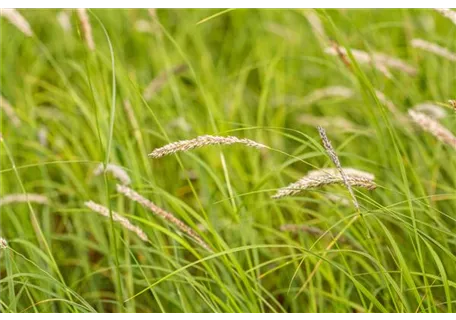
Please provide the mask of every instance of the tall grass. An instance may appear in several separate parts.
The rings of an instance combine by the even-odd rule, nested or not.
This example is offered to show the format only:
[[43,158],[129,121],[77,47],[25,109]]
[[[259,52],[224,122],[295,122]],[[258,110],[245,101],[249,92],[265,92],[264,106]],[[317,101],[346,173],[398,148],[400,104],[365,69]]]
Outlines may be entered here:
[[[456,150],[441,137],[414,123],[408,113],[426,112],[413,107],[427,102],[445,109],[436,121],[450,134],[456,135],[456,116],[448,101],[456,99],[456,63],[428,50],[416,50],[416,38],[442,46],[450,53],[456,52],[456,28],[446,10],[444,15],[432,10],[157,10],[142,10],[19,10],[25,30],[1,16],[1,97],[9,106],[1,109],[0,198],[18,194],[23,201],[0,205],[0,312],[453,312],[456,299]],[[271,199],[277,190],[305,176],[309,171],[333,167],[315,127],[323,124],[342,166],[373,173],[377,189],[352,188],[360,211],[347,203],[348,189],[341,183],[312,189],[281,199]],[[260,143],[268,148],[256,149],[237,143],[230,146],[216,145],[157,159],[147,157],[151,151],[177,141],[189,140],[206,135]],[[121,175],[137,193],[182,223],[182,230],[116,191],[117,179],[112,164],[123,170]],[[88,199],[103,207],[104,220],[83,206]],[[324,54],[332,43],[343,48],[343,57]],[[151,26],[149,32],[138,32],[135,23],[144,20]],[[46,196],[46,204],[32,202],[28,194]],[[344,94],[321,94],[328,88],[344,88]],[[352,48],[363,52],[366,64]],[[399,62],[407,65],[407,72],[397,67]],[[197,244],[210,244],[210,252]]]

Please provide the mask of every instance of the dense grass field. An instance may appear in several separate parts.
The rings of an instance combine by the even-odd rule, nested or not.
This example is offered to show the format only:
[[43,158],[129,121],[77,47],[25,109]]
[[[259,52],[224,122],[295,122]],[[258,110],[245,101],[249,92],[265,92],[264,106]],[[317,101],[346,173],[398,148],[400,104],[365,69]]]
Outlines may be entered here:
[[[456,24],[435,10],[86,10],[92,28],[94,48],[87,41],[88,34],[74,10],[18,10],[30,25],[32,36],[23,33],[4,16],[1,20],[1,145],[0,236],[7,241],[0,250],[0,312],[453,312],[456,307],[456,146],[420,128],[408,114],[417,104],[431,103],[438,123],[456,135],[456,112],[448,101],[456,98],[456,61],[414,45],[418,38],[456,52]],[[324,127],[343,168],[354,168],[375,175],[375,190],[353,186],[355,201],[344,184],[333,184],[302,190],[294,195],[276,199],[271,197],[279,190],[314,170],[336,168],[320,138],[317,125]],[[175,141],[197,138],[202,135],[231,136],[250,139],[267,147],[258,149],[242,144],[207,146],[158,158],[147,156],[155,149]],[[181,221],[181,228],[117,191],[118,178],[99,164],[121,166],[131,180],[132,189]],[[118,222],[119,215],[142,230],[144,239]],[[108,208],[106,218],[84,204],[91,200]]]

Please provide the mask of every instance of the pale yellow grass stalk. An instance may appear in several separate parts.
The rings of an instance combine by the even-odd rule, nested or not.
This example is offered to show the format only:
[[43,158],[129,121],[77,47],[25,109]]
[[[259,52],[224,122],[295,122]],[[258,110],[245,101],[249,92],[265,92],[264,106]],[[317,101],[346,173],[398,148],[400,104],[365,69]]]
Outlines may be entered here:
[[425,102],[415,105],[413,108],[413,110],[423,113],[429,116],[434,119],[439,119],[444,118],[447,114],[446,110],[443,108],[437,105],[430,102]]
[[7,240],[1,237],[0,238],[0,249],[4,249],[8,248],[8,244]]
[[411,43],[414,48],[419,48],[447,59],[454,62],[456,61],[456,53],[452,52],[446,48],[440,46],[434,43],[429,42],[422,39],[413,39]]
[[57,15],[57,20],[59,24],[65,33],[67,33],[71,31],[71,27],[70,14],[65,10],[61,10]]
[[[277,190],[276,194],[271,197],[275,199],[290,196],[292,196],[305,190],[322,187],[327,185],[340,184],[345,184],[339,169],[333,168],[329,168],[325,169],[309,171],[307,175],[295,182],[281,189]],[[374,183],[375,175],[355,169],[349,168],[341,168],[345,175],[346,181],[350,186],[362,187],[371,190],[376,188],[375,181]]]
[[144,98],[147,100],[151,99],[155,93],[159,92],[164,86],[168,81],[170,76],[173,75],[178,75],[184,72],[188,69],[187,65],[183,64],[175,67],[170,70],[167,70],[163,72],[153,79],[151,82],[144,91]]
[[80,23],[82,30],[82,34],[86,43],[87,47],[92,51],[96,50],[95,49],[95,44],[93,39],[92,30],[92,26],[91,26],[89,17],[86,9],[80,8],[81,9],[77,9],[77,12]]
[[19,127],[21,124],[21,122],[13,108],[9,102],[1,95],[0,96],[0,107],[7,116],[11,122],[15,127]]
[[456,25],[456,11],[454,11],[448,8],[437,8],[433,10],[435,10],[441,14],[443,16],[447,18],[451,21]]
[[189,140],[184,140],[171,143],[164,146],[156,149],[148,155],[154,158],[159,158],[167,155],[172,154],[179,152],[184,152],[192,149],[199,148],[210,145],[222,145],[241,144],[259,149],[266,148],[266,146],[249,139],[243,139],[232,136],[217,136],[205,135]]
[[9,194],[0,198],[0,206],[1,206],[14,203],[25,203],[29,202],[33,203],[46,204],[49,202],[47,197],[43,195],[37,194]]
[[409,110],[409,114],[413,121],[421,127],[425,131],[431,134],[435,137],[442,142],[451,146],[456,150],[456,137],[447,129],[437,121],[428,116],[423,113],[412,110]]
[[0,15],[2,16],[15,26],[24,34],[29,37],[33,36],[33,32],[29,24],[25,18],[15,9],[0,9]]
[[93,173],[96,177],[104,172],[108,172],[112,173],[112,175],[124,185],[127,185],[131,183],[131,180],[127,172],[121,167],[117,165],[113,164],[108,164],[104,170],[104,164],[100,163],[95,169]]
[[135,191],[125,186],[117,184],[117,191],[133,201],[137,202],[145,208],[149,210],[156,215],[162,218],[172,224],[190,237],[200,245],[208,251],[212,251],[208,244],[206,244],[198,234],[191,228],[172,214],[159,207],[149,200],[145,198],[139,194]]
[[[150,241],[144,231],[140,228],[134,225],[127,219],[116,212],[111,210],[112,218],[113,221],[117,222],[121,225],[126,229],[133,232],[141,239],[146,242]],[[89,201],[84,203],[86,207],[99,214],[109,219],[111,218],[110,211],[108,208],[96,203],[92,201]]]
[[348,190],[352,198],[355,208],[359,210],[359,205],[349,182],[346,174],[342,168],[340,161],[329,139],[326,134],[326,132],[324,128],[320,126],[317,127],[320,136],[322,140],[323,145],[334,164],[337,168],[342,178],[344,184]]

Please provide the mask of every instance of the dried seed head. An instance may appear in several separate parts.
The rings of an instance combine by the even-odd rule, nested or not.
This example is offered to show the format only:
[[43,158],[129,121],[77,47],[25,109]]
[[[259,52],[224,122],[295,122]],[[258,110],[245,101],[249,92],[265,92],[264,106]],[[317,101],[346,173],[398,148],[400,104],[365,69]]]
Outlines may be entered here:
[[29,37],[33,36],[33,31],[32,31],[30,26],[26,19],[15,9],[0,9],[0,15],[2,16],[15,26],[24,34]]
[[123,185],[127,185],[131,183],[131,180],[129,176],[125,170],[121,167],[117,165],[113,164],[108,164],[105,170],[104,169],[104,164],[100,163],[93,172],[93,173],[96,177],[104,172],[108,172],[112,173],[114,177],[120,181]]
[[0,249],[4,249],[8,248],[8,244],[7,240],[1,237],[0,238]]
[[[126,229],[131,231],[137,234],[139,238],[146,242],[150,241],[144,231],[140,228],[134,225],[127,219],[116,212],[111,210],[112,217],[113,221],[115,221],[122,225]],[[110,219],[110,211],[108,208],[96,203],[92,201],[89,201],[84,203],[86,207],[99,214],[109,219]]]
[[19,127],[21,123],[21,122],[13,108],[7,100],[1,95],[0,96],[0,107],[10,120],[12,124],[16,127]]
[[[299,180],[279,190],[271,197],[275,199],[298,194],[304,190],[322,187],[327,185],[338,184],[345,184],[339,169],[331,168],[326,168],[328,169],[315,170],[308,172],[308,174]],[[355,169],[349,168],[341,168],[345,175],[347,183],[351,186],[356,186],[365,188],[369,190],[372,190],[376,188],[374,180],[375,176],[369,173]]]
[[324,148],[325,148],[329,156],[338,170],[342,179],[344,184],[348,190],[352,198],[355,207],[359,212],[359,205],[354,193],[351,187],[351,184],[346,174],[342,168],[338,157],[329,140],[323,127],[319,126],[317,128],[319,132],[319,134],[322,140]]
[[65,33],[67,33],[71,31],[71,27],[70,16],[68,12],[64,10],[61,10],[57,15],[57,20],[60,25]]
[[456,26],[456,12],[448,8],[437,8],[433,10],[435,10],[441,14],[443,16],[447,18],[453,22]]
[[137,202],[145,208],[149,210],[156,215],[164,219],[175,226],[194,240],[200,245],[208,251],[212,251],[210,247],[205,243],[197,233],[183,222],[177,218],[172,214],[159,207],[133,190],[125,186],[121,185],[117,185],[117,191],[133,201]]
[[425,103],[418,104],[413,107],[413,110],[423,113],[434,119],[440,119],[445,117],[446,115],[446,110],[439,106],[435,104],[429,102],[425,102]]
[[225,136],[227,137],[217,136],[205,135],[189,140],[184,140],[171,143],[160,148],[154,150],[148,155],[154,158],[159,158],[167,155],[202,147],[210,145],[222,145],[241,144],[259,149],[266,148],[266,146],[249,139],[242,139],[232,136]]
[[419,48],[429,52],[445,58],[451,61],[456,61],[456,53],[454,53],[450,51],[446,48],[440,46],[434,43],[429,42],[422,39],[413,39],[411,43],[413,48]]
[[0,206],[1,206],[13,203],[25,203],[29,202],[33,203],[46,204],[50,201],[48,199],[46,196],[38,194],[8,194],[1,198],[0,199]]
[[82,8],[76,10],[80,21],[83,36],[86,43],[86,44],[91,51],[95,51],[95,44],[93,39],[92,30],[92,26],[91,26],[89,17],[86,9],[80,9]]
[[399,70],[404,72],[410,75],[416,75],[417,71],[416,68],[408,64],[404,61],[398,58],[394,57],[381,53],[373,53],[373,58],[375,63],[380,65],[384,65],[390,68]]
[[[388,68],[395,69],[399,70],[411,75],[415,75],[417,73],[416,69],[400,59],[386,55],[382,53],[370,53],[360,50],[354,49],[350,49],[353,56],[358,63],[365,64],[371,64],[386,76],[390,79],[391,75]],[[347,57],[348,54],[346,49],[336,44],[335,46],[331,47],[327,47],[325,50],[326,53],[335,56],[343,56],[348,62],[349,60]]]
[[413,121],[419,125],[423,130],[435,136],[436,138],[444,143],[449,145],[456,149],[456,137],[447,129],[437,121],[431,118],[423,113],[412,110],[409,110],[409,114]]

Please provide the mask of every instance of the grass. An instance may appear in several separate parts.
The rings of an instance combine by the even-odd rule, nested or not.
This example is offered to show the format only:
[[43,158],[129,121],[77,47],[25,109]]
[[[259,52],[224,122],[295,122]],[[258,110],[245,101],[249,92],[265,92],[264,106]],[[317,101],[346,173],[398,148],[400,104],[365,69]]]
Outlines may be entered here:
[[[316,10],[328,37],[344,47],[382,53],[402,59],[418,70],[416,77],[390,68],[391,79],[371,65],[357,63],[348,49],[346,60],[323,53],[327,42],[313,30],[303,10],[158,10],[156,20],[145,10],[93,10],[89,12],[96,49],[91,52],[85,44],[75,13],[70,13],[71,31],[65,32],[57,21],[58,10],[20,10],[35,34],[30,38],[1,18],[1,95],[11,103],[22,124],[18,128],[1,112],[1,195],[33,193],[48,196],[49,204],[11,203],[0,207],[0,236],[8,240],[8,248],[0,250],[0,312],[453,312],[456,301],[456,150],[406,120],[408,109],[429,100],[446,109],[447,116],[438,120],[455,135],[456,116],[447,101],[456,98],[456,63],[411,46],[412,38],[424,39],[456,52],[456,25],[433,10]],[[311,170],[335,167],[322,145],[316,127],[299,121],[304,116],[343,118],[354,125],[348,128],[324,125],[341,165],[375,174],[376,190],[353,189],[361,211],[354,209],[347,189],[342,185],[304,191],[292,197],[270,199],[275,192],[306,175]],[[116,179],[110,172],[97,176],[92,173],[100,163],[120,165],[132,178],[130,187],[188,225],[214,250],[208,252],[174,226],[116,192]],[[204,134],[248,138],[269,147],[260,150],[240,145],[206,147],[157,159],[147,157],[153,150],[174,141],[187,140]],[[144,230],[151,242],[145,242],[110,218],[102,217],[83,206],[89,199],[110,208]],[[304,97],[327,86],[344,86],[354,91],[353,97],[331,97],[305,103]],[[143,90],[160,74],[167,83],[149,99],[143,98]],[[286,223],[323,229],[324,234],[280,231]],[[383,93],[398,109],[393,113],[375,96],[375,89]],[[152,32],[139,32],[134,25],[140,18],[149,22]],[[184,73],[163,75],[184,63],[189,67]],[[350,200],[349,205],[330,200],[332,194]],[[43,127],[47,132],[47,142],[39,143]],[[132,110],[124,109],[128,99]]]

